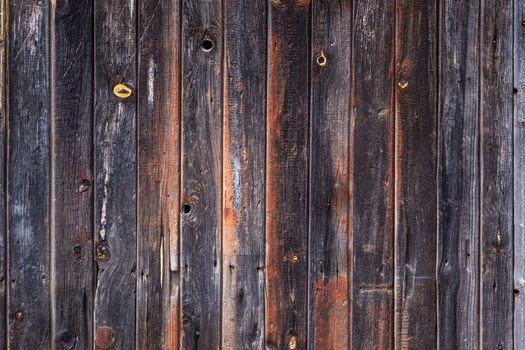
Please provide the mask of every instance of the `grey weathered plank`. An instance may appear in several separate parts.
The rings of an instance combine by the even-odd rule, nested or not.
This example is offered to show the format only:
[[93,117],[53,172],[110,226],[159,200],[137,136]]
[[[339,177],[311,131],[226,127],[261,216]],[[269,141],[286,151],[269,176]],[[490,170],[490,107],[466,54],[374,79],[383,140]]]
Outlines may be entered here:
[[180,137],[179,91],[180,83],[180,10],[179,1],[173,0],[150,1],[144,0],[139,2],[138,27],[138,59],[139,69],[138,76],[137,153],[137,188],[138,255],[137,302],[137,349],[178,349],[179,341],[179,277],[178,254],[179,217]]
[[309,117],[309,65],[310,0],[276,0],[270,2],[269,15],[268,65],[267,127],[266,188],[266,243],[267,247],[266,262],[265,329],[266,347],[272,349],[296,348],[301,349],[306,348],[307,340],[307,332],[308,266],[307,262],[308,248],[308,160]]
[[513,327],[514,331],[514,346],[516,349],[525,348],[525,302],[525,293],[525,63],[525,17],[525,1],[521,0],[515,0],[514,5],[514,48],[513,57],[514,79],[514,147],[513,145],[514,161],[514,323]]
[[349,345],[349,258],[348,254],[349,214],[349,136],[350,114],[350,78],[352,1],[343,0],[336,7],[326,1],[314,0],[311,4],[312,20],[312,35],[310,73],[311,80],[310,91],[311,129],[309,203],[309,312],[308,316],[309,328],[308,340],[311,349],[346,349]]
[[223,32],[222,5],[220,0],[212,0],[204,2],[192,0],[182,0],[182,81],[181,198],[181,247],[182,347],[197,349],[220,349],[221,291],[221,232],[222,204],[221,200],[222,156],[222,96]]
[[480,101],[481,125],[480,136],[481,158],[481,245],[481,348],[486,349],[513,349],[513,168],[512,144],[513,138],[512,72],[513,38],[513,0],[482,0],[481,5],[481,73],[480,82],[481,92]]
[[439,345],[441,349],[479,349],[479,341],[479,183],[479,117],[478,113],[479,83],[479,1],[446,1],[441,3],[439,43],[440,42],[439,104],[440,114],[439,122],[438,193],[438,281]]
[[7,0],[2,0],[0,3],[0,124],[0,218],[0,344],[6,347],[6,332],[7,328],[6,309],[6,305],[7,261],[7,205],[6,196],[7,190],[6,186],[7,182],[7,160],[6,156],[7,144],[7,122],[8,124],[6,96],[7,92],[7,51],[6,47],[7,31]]
[[223,277],[222,300],[222,349],[262,349],[264,340],[264,269],[265,243],[265,161],[266,55],[266,2],[259,0],[230,0],[224,2],[225,10],[225,73],[224,77],[223,158],[223,248],[222,273]]
[[10,86],[8,97],[8,179],[8,261],[8,318],[8,347],[12,349],[47,348],[51,347],[50,334],[50,290],[49,247],[50,243],[49,222],[49,180],[50,176],[49,155],[49,73],[48,2],[35,0],[9,1],[8,78]]
[[93,202],[93,127],[93,1],[72,2],[58,1],[51,4],[51,35],[52,51],[51,72],[52,135],[51,142],[52,148],[51,161],[53,172],[51,182],[51,198],[52,218],[51,225],[53,254],[51,258],[53,277],[51,282],[52,294],[52,339],[57,349],[87,349],[93,347]]
[[436,199],[437,133],[437,1],[421,1],[397,0],[396,32],[395,95],[395,234],[396,260],[395,283],[395,346],[404,349],[431,349],[437,345],[436,264],[436,223],[437,215]]
[[352,237],[353,241],[352,290],[352,346],[357,349],[394,349],[394,295],[393,291],[394,277],[394,101],[394,71],[395,1],[355,1],[353,43],[352,142],[351,147],[353,155],[352,166]]
[[[96,173],[95,196],[95,255],[97,268],[95,302],[95,349],[134,349],[135,343],[136,245],[136,96],[135,86],[136,82],[136,23],[137,10],[135,0],[95,1],[95,167]],[[119,98],[114,93],[114,86],[118,83],[122,83],[131,88],[131,95],[127,98]]]

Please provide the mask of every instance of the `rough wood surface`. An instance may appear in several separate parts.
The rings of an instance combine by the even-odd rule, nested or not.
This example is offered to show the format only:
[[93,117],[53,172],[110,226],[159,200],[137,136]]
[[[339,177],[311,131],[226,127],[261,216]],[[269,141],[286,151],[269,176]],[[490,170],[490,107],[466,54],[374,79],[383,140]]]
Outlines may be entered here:
[[396,249],[395,258],[395,346],[404,349],[431,349],[437,344],[436,265],[436,213],[437,116],[437,1],[420,2],[397,0],[395,83],[395,245]]
[[223,141],[223,246],[222,273],[223,279],[222,298],[222,349],[262,349],[264,338],[264,307],[265,201],[265,158],[266,58],[266,2],[259,0],[231,0],[225,2],[225,38],[224,47],[225,51]]
[[357,349],[394,349],[394,325],[393,321],[394,295],[393,291],[394,273],[394,84],[394,65],[395,2],[374,1],[364,2],[355,2],[354,17],[353,50],[352,127],[352,140],[351,147],[353,156],[352,167],[352,237],[353,241],[352,290],[352,346]]
[[310,1],[287,1],[271,1],[269,12],[268,62],[269,66],[268,79],[266,189],[266,288],[265,311],[266,347],[272,349],[296,348],[301,349],[306,348],[307,334],[307,310],[308,288],[307,283],[308,261],[308,180],[309,94],[309,61]]
[[349,236],[349,135],[350,113],[350,66],[352,1],[342,1],[339,6],[332,6],[329,2],[314,0],[312,4],[312,39],[310,59],[311,84],[310,89],[311,127],[309,205],[309,329],[308,339],[310,347],[318,349],[343,349],[349,347],[349,315],[348,246]]
[[483,0],[481,4],[481,15],[480,70],[480,112],[481,184],[480,188],[481,198],[481,262],[481,349],[513,349],[513,172],[512,144],[513,140],[512,60],[513,48],[512,35],[513,2],[509,0]]
[[7,147],[7,125],[8,121],[7,116],[7,103],[6,99],[7,91],[7,51],[6,47],[7,31],[7,0],[1,0],[0,3],[0,95],[0,169],[0,344],[6,348],[6,336],[7,325],[6,312],[6,304],[7,258],[7,199],[6,195],[7,191],[7,171],[6,153]]
[[53,276],[52,283],[52,340],[56,349],[87,349],[93,347],[93,258],[93,150],[91,146],[93,141],[93,26],[93,1],[71,2],[59,1],[51,5],[51,28],[50,37],[52,52],[50,94],[52,110],[51,155],[52,178],[51,185],[51,212],[52,252],[51,259]]
[[48,2],[33,0],[9,1],[8,78],[10,86],[8,98],[8,130],[7,188],[9,201],[7,205],[8,235],[8,336],[7,347],[11,349],[50,348],[50,258],[49,206],[50,192],[49,136],[50,128],[49,87],[49,38],[48,34],[49,16]]
[[479,349],[479,343],[479,228],[479,112],[478,108],[479,88],[479,1],[446,1],[441,3],[439,42],[440,46],[439,101],[440,118],[439,127],[438,185],[440,189],[438,197],[438,280],[439,348],[444,349]]
[[514,18],[513,22],[514,26],[514,61],[513,65],[514,73],[514,80],[513,84],[514,94],[514,144],[513,148],[514,158],[514,291],[514,323],[513,327],[514,333],[514,348],[525,348],[525,306],[525,184],[525,64],[525,45],[522,44],[525,42],[525,1],[521,0],[514,1]]
[[182,347],[196,349],[220,349],[221,298],[222,178],[222,106],[223,22],[221,1],[215,0],[204,2],[193,0],[183,0],[182,5],[182,123],[181,158],[181,265],[182,321]]
[[[95,349],[131,349],[135,347],[136,266],[137,259],[136,240],[136,91],[136,29],[135,24],[137,13],[136,2],[132,0],[95,1],[95,168],[96,174],[95,191],[95,250],[96,272],[95,319]],[[131,97],[120,98],[114,94],[114,86],[120,82],[131,89]]]
[[179,339],[179,326],[178,322],[179,298],[178,237],[179,233],[180,127],[179,101],[180,73],[179,59],[180,55],[180,14],[179,1],[169,0],[154,1],[144,0],[139,2],[138,27],[138,45],[137,142],[138,157],[137,162],[137,265],[137,349],[178,349]]

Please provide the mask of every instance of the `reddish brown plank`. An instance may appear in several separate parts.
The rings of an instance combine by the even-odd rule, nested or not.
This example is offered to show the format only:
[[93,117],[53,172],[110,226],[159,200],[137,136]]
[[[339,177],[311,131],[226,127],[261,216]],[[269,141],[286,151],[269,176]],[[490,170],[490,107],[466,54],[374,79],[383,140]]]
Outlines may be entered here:
[[309,61],[310,2],[301,0],[270,1],[269,20],[268,61],[269,66],[268,79],[266,189],[266,229],[267,233],[265,321],[266,335],[266,346],[271,349],[295,348],[302,349],[306,347],[307,325],[307,290],[308,192],[308,141],[309,111],[308,91]]
[[315,0],[312,4],[311,84],[310,89],[311,107],[311,127],[309,205],[309,327],[310,331],[308,337],[310,347],[317,349],[346,349],[349,345],[349,268],[348,246],[349,220],[349,135],[350,113],[350,67],[352,2],[345,0],[334,6],[330,2]]
[[[259,0],[225,0],[225,54],[223,140],[223,280],[222,349],[263,349],[264,333],[264,270],[265,238],[264,216],[265,146],[266,48],[266,2]],[[249,33],[249,35],[239,35],[239,33]]]
[[178,261],[179,215],[180,147],[180,91],[180,8],[178,0],[144,0],[139,2],[138,25],[138,61],[139,65],[137,103],[137,153],[137,224],[138,275],[137,282],[137,349],[179,349],[179,268]]
[[357,349],[393,349],[394,345],[393,337],[394,333],[393,315],[394,299],[393,287],[394,277],[394,101],[394,68],[395,1],[355,1],[353,40],[352,139],[352,208],[353,263],[352,268],[352,346]]
[[402,349],[431,349],[437,345],[436,265],[437,189],[436,183],[437,165],[437,21],[437,1],[423,1],[397,0],[396,30],[395,89],[395,245],[395,345]]

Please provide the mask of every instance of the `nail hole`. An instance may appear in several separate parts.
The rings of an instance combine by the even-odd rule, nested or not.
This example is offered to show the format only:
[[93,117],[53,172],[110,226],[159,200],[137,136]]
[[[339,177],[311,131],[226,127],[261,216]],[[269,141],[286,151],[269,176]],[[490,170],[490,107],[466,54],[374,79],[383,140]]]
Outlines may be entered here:
[[201,44],[202,50],[206,52],[208,52],[212,50],[213,46],[213,42],[209,39],[204,39]]
[[318,65],[321,66],[325,66],[327,62],[326,56],[321,51],[321,54],[317,57],[317,61],[316,59]]
[[185,214],[189,214],[191,210],[191,206],[188,204],[183,204],[182,207],[182,213]]

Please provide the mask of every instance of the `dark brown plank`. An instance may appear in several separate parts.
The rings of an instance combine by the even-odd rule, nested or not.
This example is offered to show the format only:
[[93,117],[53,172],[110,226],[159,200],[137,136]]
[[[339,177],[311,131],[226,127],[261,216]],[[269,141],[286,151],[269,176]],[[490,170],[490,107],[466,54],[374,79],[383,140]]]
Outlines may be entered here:
[[481,309],[481,348],[486,349],[513,349],[513,168],[512,144],[513,140],[512,70],[513,40],[513,0],[482,0],[481,5],[481,75],[480,80],[481,94],[480,98],[481,128],[480,133],[481,155]]
[[171,0],[152,1],[144,0],[139,2],[138,34],[139,38],[138,109],[137,171],[138,175],[137,210],[138,236],[137,321],[137,349],[178,349],[179,339],[179,282],[178,249],[179,220],[180,138],[179,90],[180,82],[180,14],[179,1]]
[[479,90],[479,1],[444,1],[440,7],[440,60],[439,85],[440,101],[438,164],[438,259],[439,264],[438,281],[439,345],[441,349],[479,349],[479,169],[479,119],[478,112]]
[[223,136],[223,257],[222,265],[223,281],[222,349],[262,349],[264,338],[264,276],[265,236],[264,195],[265,187],[265,159],[266,57],[266,2],[261,0],[225,0],[225,58]]
[[394,77],[395,1],[356,1],[354,12],[353,58],[352,127],[352,148],[353,155],[352,168],[352,236],[353,240],[352,293],[352,346],[357,349],[394,349],[394,295],[393,291],[394,275]]
[[349,292],[348,269],[349,197],[349,146],[350,102],[350,78],[352,1],[342,0],[337,7],[325,1],[315,0],[312,4],[311,84],[310,88],[311,104],[311,127],[309,203],[309,291],[309,344],[312,349],[346,349],[349,345]]
[[525,181],[525,69],[525,44],[525,4],[525,0],[516,0],[514,3],[514,50],[513,54],[514,82],[514,146],[513,151],[514,155],[513,159],[514,163],[514,326],[514,348],[518,349],[525,348],[525,301]]
[[[136,2],[123,0],[107,1],[95,1],[95,166],[96,172],[95,199],[95,222],[96,228],[95,256],[97,266],[95,308],[95,349],[133,349],[135,345],[135,326],[136,260],[136,147],[135,128],[136,118],[136,92],[134,88],[136,79]],[[114,93],[114,88],[119,82],[131,88],[131,96],[124,98],[117,97]]]
[[307,262],[308,244],[308,189],[309,85],[309,62],[310,2],[302,0],[275,0],[270,2],[269,21],[268,61],[269,65],[268,80],[266,190],[266,226],[267,234],[265,319],[266,347],[272,349],[306,349],[307,325],[308,266]]
[[419,1],[397,0],[396,33],[395,152],[395,233],[396,259],[395,282],[395,346],[404,349],[431,349],[437,345],[436,267],[436,223],[437,214],[436,207],[437,137],[436,133],[437,117],[437,1]]
[[49,156],[49,71],[48,2],[33,0],[9,1],[8,78],[10,85],[8,97],[9,112],[8,133],[8,219],[8,278],[9,282],[8,293],[9,333],[8,348],[13,349],[50,348],[50,297],[49,288],[50,274],[49,247],[50,243],[49,222],[49,181],[50,175]]
[[52,274],[52,340],[56,349],[87,349],[93,347],[93,212],[93,154],[92,150],[93,132],[93,1],[72,2],[68,1],[58,1],[51,5],[51,24],[52,62],[51,60],[52,146],[51,162],[53,171],[51,186]]
[[181,149],[182,153],[181,178],[181,255],[182,331],[182,347],[194,349],[220,349],[221,291],[221,266],[222,170],[222,78],[223,50],[222,5],[220,0],[201,1],[191,0],[182,0],[182,132]]

